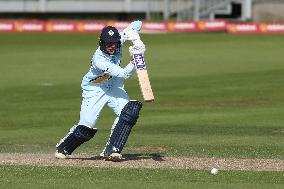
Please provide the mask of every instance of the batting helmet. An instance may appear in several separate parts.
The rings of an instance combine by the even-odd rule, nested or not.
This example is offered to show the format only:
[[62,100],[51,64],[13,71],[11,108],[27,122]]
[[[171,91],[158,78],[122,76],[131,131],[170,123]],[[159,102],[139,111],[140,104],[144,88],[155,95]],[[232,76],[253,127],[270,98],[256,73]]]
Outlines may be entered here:
[[118,31],[115,27],[109,26],[103,28],[101,33],[100,36],[99,45],[101,50],[106,53],[109,54],[106,50],[106,48],[108,45],[112,45],[115,44],[116,46],[116,50],[114,54],[116,53],[121,46],[120,37],[120,35]]

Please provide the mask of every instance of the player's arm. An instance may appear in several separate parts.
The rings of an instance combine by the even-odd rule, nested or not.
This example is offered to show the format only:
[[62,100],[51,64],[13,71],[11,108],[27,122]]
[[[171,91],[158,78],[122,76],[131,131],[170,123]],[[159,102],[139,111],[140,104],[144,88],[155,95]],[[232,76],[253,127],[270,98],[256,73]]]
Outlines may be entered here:
[[120,67],[120,66],[113,64],[112,63],[98,60],[94,62],[93,65],[95,69],[100,71],[106,74],[108,74],[115,77],[119,77],[122,78],[127,79],[131,76],[134,69],[134,65],[131,61],[125,68]]

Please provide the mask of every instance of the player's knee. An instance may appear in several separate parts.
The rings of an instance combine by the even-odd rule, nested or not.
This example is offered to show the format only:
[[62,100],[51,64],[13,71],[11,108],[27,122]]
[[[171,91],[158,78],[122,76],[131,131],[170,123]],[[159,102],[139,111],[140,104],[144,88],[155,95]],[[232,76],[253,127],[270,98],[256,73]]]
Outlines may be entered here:
[[120,118],[125,121],[132,124],[133,125],[135,124],[139,116],[139,113],[142,107],[142,103],[138,101],[134,100],[133,101],[129,101],[124,107],[121,112]]
[[78,125],[81,125],[86,127],[91,128],[95,127],[97,120],[97,118],[89,117],[82,117],[81,115],[80,121],[79,119]]
[[114,111],[117,116],[119,117],[123,109],[130,101],[131,100],[122,100],[124,101],[120,100],[118,104],[114,107],[113,108]]

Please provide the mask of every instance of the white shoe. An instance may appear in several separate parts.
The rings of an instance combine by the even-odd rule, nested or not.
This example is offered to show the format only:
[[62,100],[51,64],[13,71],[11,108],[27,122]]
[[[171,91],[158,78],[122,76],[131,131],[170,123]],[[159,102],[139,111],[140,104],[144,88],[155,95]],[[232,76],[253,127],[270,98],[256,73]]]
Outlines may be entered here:
[[57,150],[55,153],[55,157],[59,159],[67,159],[68,157],[66,154],[58,152]]
[[122,155],[118,153],[112,153],[111,155],[106,158],[106,160],[113,161],[114,162],[118,162],[122,160]]
[[99,155],[99,157],[103,159],[107,158],[108,157],[104,155],[104,152],[101,152]]

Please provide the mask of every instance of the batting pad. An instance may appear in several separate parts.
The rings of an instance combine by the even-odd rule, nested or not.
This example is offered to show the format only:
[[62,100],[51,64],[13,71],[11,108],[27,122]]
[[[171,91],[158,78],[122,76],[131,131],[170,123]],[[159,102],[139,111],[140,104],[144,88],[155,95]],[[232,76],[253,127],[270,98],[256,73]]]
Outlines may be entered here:
[[97,129],[93,129],[82,125],[78,125],[74,130],[74,131],[70,133],[65,137],[64,136],[64,140],[60,142],[60,143],[57,147],[58,152],[69,155],[78,147],[85,142],[89,140],[94,137],[94,136],[97,131]]
[[122,150],[127,140],[132,128],[136,123],[139,116],[139,113],[142,107],[142,103],[138,101],[129,101],[122,110],[117,123],[111,135],[108,143],[105,150],[105,156],[109,156],[110,154],[114,152],[121,153]]

